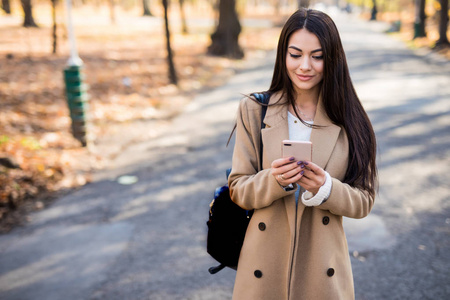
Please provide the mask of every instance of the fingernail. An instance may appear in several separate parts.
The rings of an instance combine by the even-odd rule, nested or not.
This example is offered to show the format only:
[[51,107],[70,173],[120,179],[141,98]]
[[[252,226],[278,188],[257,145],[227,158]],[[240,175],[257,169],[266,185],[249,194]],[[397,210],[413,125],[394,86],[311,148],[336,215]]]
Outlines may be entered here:
[[300,173],[302,176],[304,173],[303,169]]
[[304,162],[304,165],[308,165],[308,163],[306,162]]
[[295,157],[290,157],[289,159],[290,161],[294,161],[295,159]]
[[298,165],[300,165],[304,163],[302,161],[298,161],[297,164]]
[[299,166],[303,169],[304,167],[305,169],[305,165],[304,165]]

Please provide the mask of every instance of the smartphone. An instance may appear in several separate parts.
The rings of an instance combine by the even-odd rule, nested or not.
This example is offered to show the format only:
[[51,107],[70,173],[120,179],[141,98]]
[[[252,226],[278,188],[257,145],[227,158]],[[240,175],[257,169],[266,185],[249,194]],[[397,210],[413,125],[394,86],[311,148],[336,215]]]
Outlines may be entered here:
[[298,161],[311,161],[312,159],[312,143],[309,141],[301,141],[283,140],[282,143],[282,149],[283,157],[293,157]]

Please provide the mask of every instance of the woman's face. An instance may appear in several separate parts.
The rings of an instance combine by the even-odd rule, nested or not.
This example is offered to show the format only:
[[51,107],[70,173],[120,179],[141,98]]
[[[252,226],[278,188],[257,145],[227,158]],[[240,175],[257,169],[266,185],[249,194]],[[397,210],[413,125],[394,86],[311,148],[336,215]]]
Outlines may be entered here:
[[286,66],[288,74],[298,94],[299,92],[319,90],[319,84],[323,78],[324,61],[323,60],[323,52],[319,40],[317,36],[303,28],[293,33],[289,38],[286,59]]

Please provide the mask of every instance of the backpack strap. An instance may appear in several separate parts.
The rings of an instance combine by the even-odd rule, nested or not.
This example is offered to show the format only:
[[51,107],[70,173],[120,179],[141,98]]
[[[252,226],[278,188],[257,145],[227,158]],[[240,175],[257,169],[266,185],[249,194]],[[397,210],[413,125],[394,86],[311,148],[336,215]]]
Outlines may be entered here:
[[[261,129],[265,128],[265,125],[264,120],[267,110],[268,104],[270,99],[271,93],[267,92],[263,92],[259,93],[253,93],[249,96],[253,96],[257,101],[261,103],[262,110],[261,111]],[[262,168],[262,162],[263,146],[262,137],[260,133],[260,162],[261,170]],[[236,124],[228,138],[227,147],[229,143],[234,132],[236,128]],[[226,170],[226,177],[228,178],[229,175],[231,171],[231,168]]]
[[259,93],[252,93],[251,96],[255,97],[256,100],[262,104],[261,121],[261,129],[265,128],[265,125],[263,121],[264,120],[267,109],[267,106],[269,102],[270,98],[270,93],[268,92],[263,92]]
[[[252,93],[251,96],[255,97],[256,100],[262,104],[261,119],[261,130],[265,128],[265,125],[264,120],[267,110],[268,105],[270,98],[270,93],[268,92],[263,92],[259,93]],[[260,150],[259,148],[260,156],[260,168],[262,169],[263,145],[262,136],[260,133]]]

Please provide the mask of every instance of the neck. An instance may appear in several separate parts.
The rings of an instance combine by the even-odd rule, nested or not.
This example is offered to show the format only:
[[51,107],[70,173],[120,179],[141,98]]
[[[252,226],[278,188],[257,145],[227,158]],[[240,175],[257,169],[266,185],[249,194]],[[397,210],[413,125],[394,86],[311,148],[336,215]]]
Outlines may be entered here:
[[319,96],[319,89],[317,88],[312,89],[314,90],[300,91],[296,90],[296,99],[295,99],[297,106],[306,108],[311,107],[316,107],[318,102]]
[[[298,112],[302,118],[308,121],[314,120],[315,115],[317,106],[319,99],[319,89],[316,89],[304,91],[297,91],[295,103]],[[295,113],[292,106],[290,109],[292,113]]]

